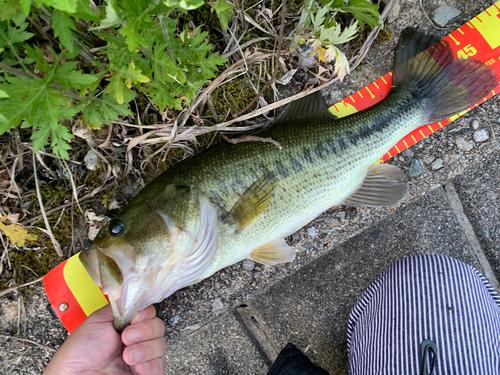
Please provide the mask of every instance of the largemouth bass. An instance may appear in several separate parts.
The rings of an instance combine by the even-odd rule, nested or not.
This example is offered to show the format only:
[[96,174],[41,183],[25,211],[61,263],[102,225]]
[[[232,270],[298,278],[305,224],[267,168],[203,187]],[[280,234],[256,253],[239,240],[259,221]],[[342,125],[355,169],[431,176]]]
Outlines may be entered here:
[[253,142],[219,145],[198,156],[175,165],[147,186],[114,218],[103,227],[90,248],[81,254],[81,259],[87,271],[108,296],[115,316],[115,328],[122,331],[138,310],[164,299],[179,289],[197,282],[227,266],[246,259],[270,265],[293,260],[295,254],[283,239],[308,223],[330,207],[341,204],[377,207],[395,205],[407,193],[403,173],[393,165],[372,165],[404,136],[417,127],[444,119],[465,109],[487,95],[498,82],[495,73],[473,59],[463,60],[457,59],[447,44],[408,28],[402,34],[396,54],[392,89],[387,98],[371,108],[343,119],[336,119],[329,112],[319,93],[293,103],[277,117],[270,129],[258,135],[272,139],[281,145],[281,150],[271,143]]

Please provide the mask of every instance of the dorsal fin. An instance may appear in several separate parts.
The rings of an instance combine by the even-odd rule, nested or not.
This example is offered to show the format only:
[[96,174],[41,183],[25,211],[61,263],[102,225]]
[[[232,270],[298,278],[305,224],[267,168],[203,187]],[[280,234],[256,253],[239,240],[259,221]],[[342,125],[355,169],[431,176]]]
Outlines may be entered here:
[[231,224],[237,224],[237,232],[241,231],[251,223],[266,210],[269,204],[272,200],[274,196],[273,191],[276,183],[274,173],[269,173],[262,176],[250,186],[246,190],[239,199],[225,218],[224,222]]
[[273,120],[272,126],[293,121],[307,119],[319,119],[332,121],[337,118],[329,111],[320,91],[319,91],[291,103]]

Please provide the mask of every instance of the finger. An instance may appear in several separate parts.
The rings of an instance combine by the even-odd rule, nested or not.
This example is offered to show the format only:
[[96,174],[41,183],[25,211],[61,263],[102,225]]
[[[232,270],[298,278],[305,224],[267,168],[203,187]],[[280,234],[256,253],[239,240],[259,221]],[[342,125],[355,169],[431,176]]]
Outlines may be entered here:
[[140,342],[154,339],[162,337],[165,331],[165,326],[162,320],[158,318],[153,319],[145,320],[126,327],[122,333],[122,341],[125,345],[129,345]]
[[165,342],[162,338],[158,338],[153,340],[143,342],[130,346],[126,347],[123,353],[123,358],[124,362],[130,366],[133,366],[142,363],[147,362],[153,359],[162,357],[167,351],[167,347]]
[[141,375],[161,375],[165,373],[166,364],[166,360],[162,357],[163,358],[157,358],[134,366],[134,370]]
[[90,322],[113,322],[114,318],[111,306],[112,305],[108,304],[98,310],[94,311],[88,318],[89,323]]
[[144,320],[153,319],[156,315],[156,310],[154,306],[155,305],[151,305],[139,311],[132,320],[130,324],[138,323],[139,322]]

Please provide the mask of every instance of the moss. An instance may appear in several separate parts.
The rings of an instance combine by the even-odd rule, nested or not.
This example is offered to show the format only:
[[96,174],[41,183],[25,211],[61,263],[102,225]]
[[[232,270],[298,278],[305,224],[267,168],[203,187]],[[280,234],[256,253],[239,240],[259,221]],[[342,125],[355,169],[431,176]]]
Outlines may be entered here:
[[[211,96],[215,109],[218,115],[224,118],[229,110],[231,115],[237,113],[246,107],[254,98],[256,94],[250,86],[241,80],[236,79],[214,90]],[[256,108],[257,104],[255,102],[248,110],[252,110]]]
[[6,266],[4,269],[4,273],[0,281],[0,288],[3,289],[9,287],[9,282],[14,279],[16,286],[30,281],[37,277],[33,272],[39,277],[44,275],[60,263],[62,259],[58,257],[55,251],[46,248],[39,250],[23,250],[11,249],[9,252],[9,258],[12,268],[10,271]]
[[390,41],[392,40],[392,33],[386,28],[384,28],[380,30],[379,37],[383,39],[383,40]]

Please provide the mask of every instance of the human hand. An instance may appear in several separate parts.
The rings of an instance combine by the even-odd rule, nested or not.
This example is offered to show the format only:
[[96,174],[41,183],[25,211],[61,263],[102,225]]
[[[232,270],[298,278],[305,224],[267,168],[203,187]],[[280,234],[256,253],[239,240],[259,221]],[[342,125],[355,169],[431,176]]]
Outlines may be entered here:
[[122,375],[126,374],[141,375],[151,375],[164,374],[166,364],[163,356],[166,352],[166,344],[162,337],[165,330],[164,324],[156,315],[156,310],[152,305],[138,312],[131,322],[129,326],[125,328],[121,335],[114,330],[113,325],[114,316],[109,304],[89,316],[64,343],[58,350],[45,370],[44,375]]

